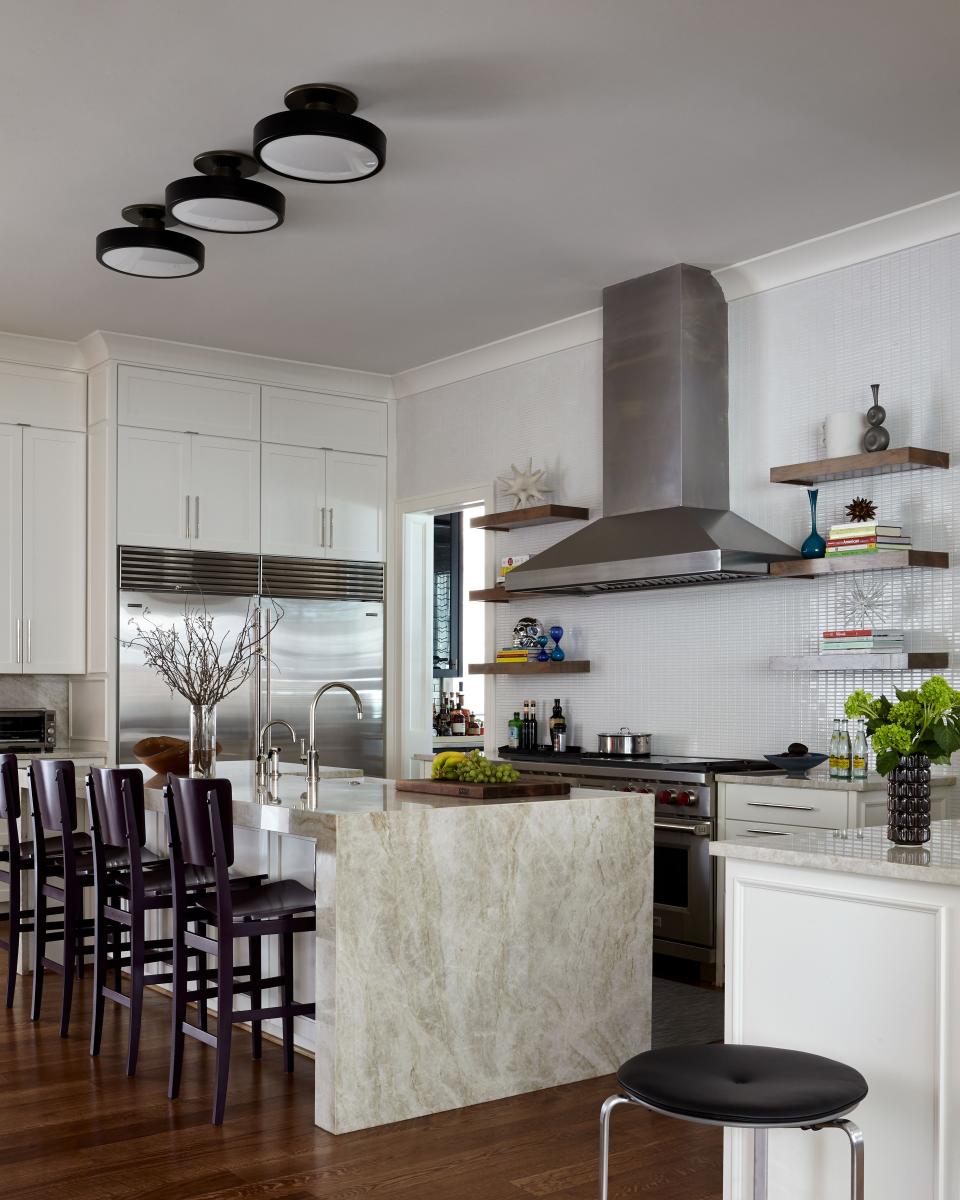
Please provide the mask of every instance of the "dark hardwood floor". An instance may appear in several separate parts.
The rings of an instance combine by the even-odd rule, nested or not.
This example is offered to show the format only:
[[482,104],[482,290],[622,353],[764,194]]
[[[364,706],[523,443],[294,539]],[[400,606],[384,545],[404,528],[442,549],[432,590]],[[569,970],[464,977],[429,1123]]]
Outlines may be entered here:
[[[267,1043],[261,1064],[250,1062],[248,1037],[235,1037],[226,1123],[220,1130],[209,1125],[214,1052],[198,1044],[188,1044],[181,1100],[171,1104],[166,1098],[169,1004],[163,996],[147,993],[138,1077],[125,1078],[126,1014],[108,1004],[100,1059],[88,1057],[90,973],[77,987],[71,1038],[58,1038],[59,979],[50,979],[40,1023],[29,1022],[29,987],[19,983],[15,1009],[0,1008],[0,1195],[5,1200],[128,1200],[349,1200],[395,1197],[405,1200],[588,1200],[596,1197],[597,1118],[600,1101],[614,1089],[608,1077],[338,1137],[326,1134],[312,1124],[312,1062],[298,1056],[294,1077],[281,1073],[279,1047]],[[619,1111],[614,1120],[610,1200],[721,1200],[721,1131],[661,1118],[639,1110]]]

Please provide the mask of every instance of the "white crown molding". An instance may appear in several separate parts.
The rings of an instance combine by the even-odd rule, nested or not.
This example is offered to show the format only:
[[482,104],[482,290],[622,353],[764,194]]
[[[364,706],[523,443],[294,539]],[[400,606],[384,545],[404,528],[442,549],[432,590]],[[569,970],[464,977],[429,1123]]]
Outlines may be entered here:
[[15,363],[84,372],[87,368],[77,343],[48,338],[20,335],[2,332],[0,336],[0,360]]
[[901,210],[714,271],[728,302],[753,294],[816,276],[960,233],[960,191],[905,209]]
[[602,336],[602,309],[596,308],[573,316],[401,372],[392,377],[397,398],[416,394],[570,348],[600,340]]
[[84,365],[88,370],[108,359],[131,364],[230,377],[267,384],[380,400],[393,400],[393,383],[389,375],[347,369],[108,331],[96,331],[78,342]]

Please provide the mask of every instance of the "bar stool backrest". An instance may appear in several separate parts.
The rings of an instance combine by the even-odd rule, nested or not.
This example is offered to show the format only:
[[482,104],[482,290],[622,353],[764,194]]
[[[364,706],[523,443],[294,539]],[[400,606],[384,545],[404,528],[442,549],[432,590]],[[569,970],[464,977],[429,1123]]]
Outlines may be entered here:
[[[0,758],[0,820],[5,822],[7,829],[7,839],[11,870],[15,870],[20,856],[20,842],[18,822],[21,813],[20,790],[16,755],[11,753],[1,753]],[[4,878],[5,872],[0,868],[0,878]]]
[[[144,792],[143,774],[138,768],[102,768],[92,767],[89,774],[92,781],[91,806],[103,845],[128,849],[130,840],[135,840],[137,847],[144,848],[146,841]],[[125,783],[131,795],[134,821],[133,828],[129,828],[124,796]]]
[[[218,818],[226,861],[218,864],[225,869],[233,865],[234,857],[232,790],[230,781],[226,779],[197,779],[180,777],[169,774],[168,811],[172,801],[171,843],[175,830],[179,845],[176,847],[185,865],[206,868],[214,867],[216,859],[212,819]],[[209,793],[216,793],[216,812],[212,814],[208,806]]]
[[[57,832],[76,831],[78,823],[74,764],[71,760],[33,759],[30,769],[35,817],[44,829]],[[58,780],[58,775],[62,781],[62,788]]]

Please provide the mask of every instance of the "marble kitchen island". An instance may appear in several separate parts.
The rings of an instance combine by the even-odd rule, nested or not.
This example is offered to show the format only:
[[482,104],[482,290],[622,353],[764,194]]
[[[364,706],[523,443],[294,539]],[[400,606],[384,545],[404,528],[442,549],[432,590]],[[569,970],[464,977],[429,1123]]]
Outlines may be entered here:
[[[960,821],[937,821],[927,847],[898,847],[886,840],[884,827],[789,834],[715,843],[710,850],[724,859],[726,876],[726,1041],[772,1045],[818,1053],[846,1062],[866,1076],[870,1093],[851,1117],[864,1131],[866,1196],[871,1200],[955,1200],[960,1194],[960,870]],[[809,1133],[773,1130],[769,1139],[771,1200],[846,1200],[850,1193],[846,1138],[834,1132]],[[730,1129],[725,1133],[724,1200],[750,1200],[751,1134]]]
[[[315,1054],[316,1124],[336,1134],[605,1074],[650,1044],[653,807],[651,795],[574,789],[570,796],[487,803],[396,790],[390,780],[330,779],[308,788],[304,775],[290,772],[267,790],[258,790],[250,763],[220,766],[234,784],[237,866],[316,882],[318,926],[313,955],[300,947],[298,998],[308,999],[315,981],[317,1021],[298,1021],[298,1042]],[[159,849],[162,794],[148,787],[147,808],[157,814],[149,841]]]

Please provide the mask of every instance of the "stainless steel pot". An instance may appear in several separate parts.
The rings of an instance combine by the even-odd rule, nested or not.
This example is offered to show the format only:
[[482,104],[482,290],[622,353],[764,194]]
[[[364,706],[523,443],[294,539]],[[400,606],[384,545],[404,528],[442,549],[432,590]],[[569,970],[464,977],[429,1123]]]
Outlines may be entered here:
[[598,752],[605,754],[613,754],[635,756],[643,756],[651,754],[651,733],[633,733],[626,727],[622,727],[616,734],[598,734]]

